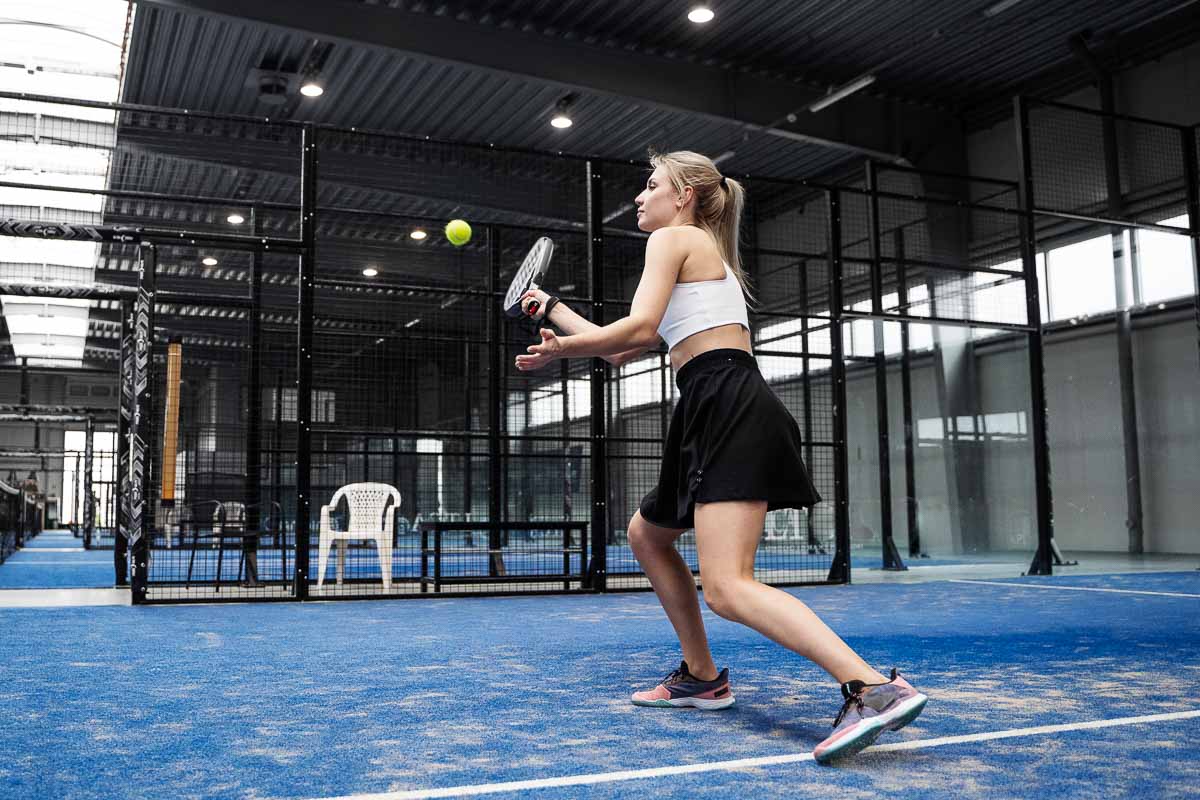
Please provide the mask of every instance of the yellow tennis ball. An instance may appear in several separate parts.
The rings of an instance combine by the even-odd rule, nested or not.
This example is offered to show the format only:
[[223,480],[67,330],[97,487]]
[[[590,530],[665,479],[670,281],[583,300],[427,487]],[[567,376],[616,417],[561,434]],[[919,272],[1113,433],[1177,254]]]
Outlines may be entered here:
[[461,219],[453,219],[445,227],[445,234],[449,242],[456,246],[462,246],[469,242],[472,232],[470,225],[465,221]]

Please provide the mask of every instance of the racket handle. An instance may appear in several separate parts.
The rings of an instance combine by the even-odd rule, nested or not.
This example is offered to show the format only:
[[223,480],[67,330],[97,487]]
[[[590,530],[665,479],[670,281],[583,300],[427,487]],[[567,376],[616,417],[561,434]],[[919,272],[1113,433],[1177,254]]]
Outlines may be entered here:
[[536,299],[531,301],[527,308],[527,314],[531,317],[536,317],[537,313],[540,308],[540,302]]

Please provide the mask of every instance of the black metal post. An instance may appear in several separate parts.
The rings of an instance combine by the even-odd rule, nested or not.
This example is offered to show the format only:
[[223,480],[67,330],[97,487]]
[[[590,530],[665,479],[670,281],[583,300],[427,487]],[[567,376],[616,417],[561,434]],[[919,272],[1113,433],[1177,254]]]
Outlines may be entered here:
[[296,551],[295,555],[294,596],[301,601],[309,595],[310,551],[312,442],[311,437],[313,321],[314,315],[315,242],[318,156],[316,127],[309,122],[302,131],[301,198],[301,216],[300,220],[302,247],[298,265],[298,328],[296,422],[296,479],[297,501],[295,520]]
[[[891,489],[890,446],[886,350],[883,323],[877,316],[872,322],[874,345],[874,367],[877,419],[882,568],[889,571],[902,571],[907,569],[894,543]],[[868,161],[866,165],[866,185],[868,193],[868,209],[871,299],[872,314],[881,316],[883,312],[882,302],[883,288],[877,168],[874,162]]]
[[[464,343],[464,380],[466,385],[464,408],[464,430],[468,431],[472,430],[472,406],[475,394],[475,378],[471,363],[473,347],[472,343]],[[464,521],[470,521],[472,512],[473,478],[472,460],[473,440],[469,439],[463,443],[464,451],[463,461],[464,467],[463,502],[464,516]],[[471,532],[467,532],[468,540]],[[489,302],[489,306],[494,303]]]
[[[502,320],[497,312],[495,296],[499,289],[499,276],[501,253],[500,231],[491,225],[488,229],[489,259],[488,286],[491,298],[487,303],[487,324],[490,360],[488,390],[489,522],[498,522],[504,520],[503,485],[504,475],[500,442],[502,405],[507,400],[502,395],[502,382],[506,367],[502,360],[506,351]],[[503,575],[504,561],[497,557],[501,548],[501,531],[489,528],[488,535],[489,559],[489,576]]]
[[[606,408],[607,362],[599,358],[592,358],[590,371],[591,407],[591,498],[592,504],[591,523],[592,559],[588,569],[587,587],[597,591],[605,591],[607,570],[608,494],[608,460],[606,430],[607,413]],[[600,165],[589,161],[587,165],[587,219],[588,231],[587,262],[592,314],[592,322],[603,327],[605,316],[605,292],[603,268],[603,236],[602,173]]]
[[1197,127],[1182,130],[1182,140],[1185,175],[1185,182],[1187,195],[1186,200],[1191,238],[1195,285],[1197,290],[1194,299],[1198,345],[1200,342],[1200,164],[1200,155],[1197,151]]
[[[806,465],[812,471],[813,465],[814,449],[812,445],[813,431],[813,419],[810,366],[809,316],[810,312],[807,267],[807,260],[801,259],[798,264],[798,285],[800,300],[800,315],[802,351],[801,360],[802,371],[803,427],[804,457]],[[824,553],[824,547],[816,536],[815,517],[810,508],[805,515],[805,535],[808,554]]]
[[133,342],[132,338],[133,302],[120,302],[121,317],[118,401],[119,405],[116,461],[114,557],[114,587],[128,586],[128,543],[126,532],[129,524],[127,515],[130,466],[130,428],[133,416]]
[[1031,401],[1031,445],[1033,450],[1036,512],[1038,531],[1037,549],[1027,573],[1033,575],[1052,575],[1053,526],[1050,464],[1047,431],[1047,412],[1044,376],[1043,336],[1040,313],[1040,291],[1036,267],[1036,234],[1028,105],[1024,97],[1018,97],[1013,100],[1020,169],[1021,234],[1020,244],[1026,293],[1027,318],[1031,329],[1028,335]]
[[[261,530],[262,404],[262,383],[261,368],[262,364],[261,319],[262,313],[263,255],[261,250],[255,249],[251,255],[250,295],[251,307],[249,311],[250,323],[250,360],[248,382],[248,423],[246,453],[246,528],[250,531]],[[250,213],[251,230],[256,236],[261,234],[261,225],[255,208],[251,206]]]
[[[905,489],[909,554],[911,558],[921,554],[918,507],[915,483],[915,436],[913,419],[910,340],[910,323],[901,323],[901,383],[905,457]],[[894,233],[894,248],[897,261],[898,298],[901,309],[908,310],[907,268],[905,262],[905,245],[903,228],[898,227]]]
[[828,215],[828,230],[831,328],[830,333],[834,405],[833,436],[835,447],[835,551],[828,577],[829,582],[849,583],[851,579],[851,567],[849,534],[848,491],[849,478],[848,453],[846,374],[842,336],[842,313],[844,309],[840,191],[827,190]]
[[90,549],[93,534],[95,517],[95,508],[93,494],[93,473],[95,418],[89,414],[85,428],[85,439],[82,482],[83,502],[82,536],[84,549]]
[[127,504],[125,536],[128,542],[130,558],[131,603],[138,604],[146,601],[148,589],[149,543],[155,505],[149,490],[153,456],[150,438],[153,429],[151,373],[153,365],[154,311],[157,253],[154,245],[142,243],[140,247],[140,272],[132,325],[132,417],[129,428],[129,468],[126,492]]

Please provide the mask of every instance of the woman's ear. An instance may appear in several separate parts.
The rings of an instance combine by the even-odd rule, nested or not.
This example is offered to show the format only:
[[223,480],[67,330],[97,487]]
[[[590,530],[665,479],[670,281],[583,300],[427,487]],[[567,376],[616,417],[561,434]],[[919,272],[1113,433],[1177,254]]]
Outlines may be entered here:
[[677,207],[681,209],[687,205],[694,196],[694,188],[690,186],[685,186],[682,191],[678,196]]

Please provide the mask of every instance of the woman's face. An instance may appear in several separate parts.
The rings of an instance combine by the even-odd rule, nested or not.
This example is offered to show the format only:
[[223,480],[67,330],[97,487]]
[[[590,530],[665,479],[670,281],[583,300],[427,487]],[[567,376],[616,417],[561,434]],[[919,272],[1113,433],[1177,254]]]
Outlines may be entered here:
[[648,179],[646,187],[635,199],[637,210],[637,223],[640,230],[650,232],[670,224],[680,210],[680,199],[663,166],[658,166]]

